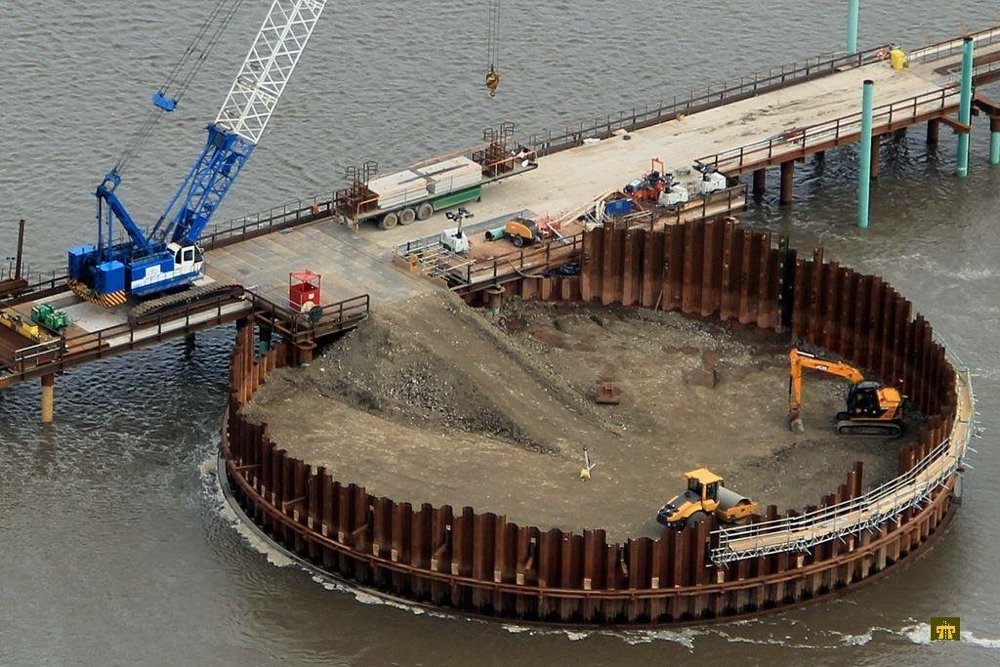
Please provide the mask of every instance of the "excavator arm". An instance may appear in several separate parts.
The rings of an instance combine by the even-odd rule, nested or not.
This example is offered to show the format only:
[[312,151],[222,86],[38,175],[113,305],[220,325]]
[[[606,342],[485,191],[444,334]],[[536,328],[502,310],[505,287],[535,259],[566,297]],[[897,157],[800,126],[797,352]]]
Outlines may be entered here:
[[863,373],[857,368],[843,362],[824,359],[794,348],[789,351],[790,368],[789,387],[789,426],[792,431],[801,432],[805,429],[800,413],[802,401],[802,381],[803,369],[812,369],[847,379],[854,384],[848,395],[848,410],[837,414],[837,432],[843,434],[897,437],[902,433],[902,397],[897,388],[883,386],[876,382],[865,382]]
[[789,389],[789,424],[797,431],[801,430],[801,418],[800,413],[802,398],[802,374],[805,367],[848,379],[855,384],[864,381],[864,375],[857,368],[842,362],[826,360],[792,347],[789,353],[790,366]]

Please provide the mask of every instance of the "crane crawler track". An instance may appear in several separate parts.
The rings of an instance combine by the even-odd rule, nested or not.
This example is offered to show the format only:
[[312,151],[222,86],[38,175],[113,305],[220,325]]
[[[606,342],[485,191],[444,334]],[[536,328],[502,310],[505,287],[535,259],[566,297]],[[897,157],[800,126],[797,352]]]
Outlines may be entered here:
[[208,301],[217,302],[223,300],[237,300],[242,298],[245,291],[243,286],[238,284],[211,284],[185,290],[181,292],[149,300],[139,304],[130,309],[128,316],[130,322],[134,325],[139,325],[188,310],[197,302]]

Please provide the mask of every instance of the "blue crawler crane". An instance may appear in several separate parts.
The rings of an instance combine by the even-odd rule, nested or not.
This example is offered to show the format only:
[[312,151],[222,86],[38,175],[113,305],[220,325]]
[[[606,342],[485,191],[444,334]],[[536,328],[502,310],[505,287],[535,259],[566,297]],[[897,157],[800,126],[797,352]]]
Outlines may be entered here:
[[[124,304],[130,295],[145,296],[191,284],[203,275],[204,259],[198,240],[256,146],[323,9],[326,0],[274,0],[267,15],[213,124],[209,125],[206,144],[159,219],[150,229],[141,225],[132,217],[117,193],[125,163],[151,133],[160,117],[175,110],[180,98],[241,5],[243,0],[217,0],[212,12],[162,87],[152,97],[154,108],[122,156],[96,189],[97,205],[97,244],[72,247],[68,252],[69,287],[80,297],[108,307]],[[127,238],[116,243],[114,239],[115,219],[124,228]]]

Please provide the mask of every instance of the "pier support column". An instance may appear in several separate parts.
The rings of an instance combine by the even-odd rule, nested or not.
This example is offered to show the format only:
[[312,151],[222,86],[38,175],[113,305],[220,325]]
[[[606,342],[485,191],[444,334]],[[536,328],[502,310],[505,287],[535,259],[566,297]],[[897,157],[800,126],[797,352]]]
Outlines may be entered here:
[[296,344],[298,366],[299,365],[309,365],[313,360],[314,356],[314,352],[317,346],[314,341],[304,341]]
[[793,200],[794,172],[794,161],[790,160],[785,162],[781,163],[780,168],[781,177],[780,192],[780,204],[791,204]]
[[495,315],[499,314],[502,306],[505,289],[504,285],[496,285],[487,289],[487,301],[488,307],[493,314]]
[[858,200],[858,227],[866,230],[869,225],[869,211],[871,172],[873,156],[872,147],[874,84],[873,80],[865,80],[863,84],[862,111],[862,121],[860,141],[860,154]]
[[766,191],[766,168],[762,168],[753,172],[752,194],[756,198],[762,198]]
[[939,141],[940,125],[940,121],[936,119],[932,119],[927,122],[927,134],[926,143],[929,145],[937,145]]
[[15,270],[13,278],[18,281],[21,277],[23,249],[25,226],[25,220],[20,218],[18,228],[18,235]]
[[[972,70],[973,64],[974,42],[972,37],[964,37],[963,50],[961,80],[959,110],[959,122],[967,126],[971,123],[972,81]],[[961,178],[967,177],[968,172],[969,150],[970,137],[968,132],[962,132],[958,138],[958,151],[956,175]]]
[[852,55],[857,54],[858,28],[860,9],[860,0],[849,0],[847,34],[847,52]]
[[42,393],[41,398],[41,417],[42,423],[51,423],[54,418],[54,382],[55,376],[52,374],[42,375],[41,382]]
[[990,124],[991,132],[990,141],[990,164],[995,165],[1000,164],[1000,116],[995,117],[990,117]]
[[893,139],[897,141],[903,141],[906,139],[907,133],[908,128],[904,127],[898,129],[894,131],[893,135]]
[[269,351],[272,347],[273,335],[273,330],[271,326],[266,324],[262,324],[259,326],[258,333],[262,350],[265,352]]
[[874,181],[878,179],[880,174],[880,149],[881,141],[879,136],[872,137],[872,142],[870,164],[870,179]]
[[192,332],[185,334],[184,341],[185,351],[189,352],[193,351],[196,347],[196,334]]

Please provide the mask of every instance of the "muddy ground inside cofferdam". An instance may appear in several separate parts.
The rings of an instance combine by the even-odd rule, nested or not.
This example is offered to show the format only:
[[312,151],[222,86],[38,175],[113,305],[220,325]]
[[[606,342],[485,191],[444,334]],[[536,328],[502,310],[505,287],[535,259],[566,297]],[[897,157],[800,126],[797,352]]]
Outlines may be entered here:
[[[854,461],[864,461],[866,489],[894,476],[900,446],[915,441],[919,426],[911,423],[899,440],[838,436],[832,418],[843,407],[849,382],[808,371],[804,383],[804,434],[787,430],[788,340],[773,333],[654,311],[589,305],[526,303],[510,298],[499,313],[469,307],[452,294],[442,292],[376,311],[359,328],[328,347],[306,368],[285,368],[271,374],[246,409],[252,419],[269,423],[272,439],[294,457],[328,469],[339,481],[359,483],[370,493],[413,503],[447,504],[505,515],[514,523],[574,530],[605,527],[609,539],[659,535],[656,510],[683,487],[683,472],[703,466],[724,477],[726,486],[765,505],[799,509],[838,489]],[[614,382],[622,389],[619,405],[597,405],[594,392],[599,382]],[[589,481],[579,479],[586,447],[595,465]]]

